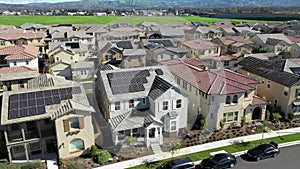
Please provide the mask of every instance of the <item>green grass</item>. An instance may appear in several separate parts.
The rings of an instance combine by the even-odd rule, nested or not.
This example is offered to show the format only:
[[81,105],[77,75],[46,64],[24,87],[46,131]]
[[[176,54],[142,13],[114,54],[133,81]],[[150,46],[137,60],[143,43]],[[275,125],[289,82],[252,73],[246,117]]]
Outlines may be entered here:
[[[196,161],[204,159],[209,157],[211,152],[215,152],[217,151],[224,150],[230,153],[232,153],[247,150],[252,148],[260,144],[262,140],[258,140],[256,141],[239,143],[227,146],[203,151],[186,155],[177,157],[175,158],[183,158],[187,157],[191,159],[192,161]],[[274,141],[278,143],[283,143],[295,141],[300,140],[300,133],[296,133],[298,134],[292,134],[278,137],[265,139],[264,140],[265,143],[269,143],[270,141]],[[129,168],[132,169],[146,169],[155,168],[167,161],[171,160],[170,159],[167,159],[159,161],[146,165],[146,164],[133,167]]]
[[[227,19],[213,18],[209,18],[194,16],[179,17],[175,16],[123,16],[125,17],[119,16],[0,16],[0,23],[3,25],[14,25],[19,26],[25,23],[38,23],[47,25],[58,24],[68,24],[66,23],[75,24],[105,24],[116,23],[127,22],[131,24],[136,25],[144,21],[155,22],[159,24],[174,23],[181,23],[195,21],[199,21],[210,24],[217,21],[225,20]],[[237,22],[255,22],[258,20],[248,20],[228,19]],[[272,20],[268,22],[273,22]]]

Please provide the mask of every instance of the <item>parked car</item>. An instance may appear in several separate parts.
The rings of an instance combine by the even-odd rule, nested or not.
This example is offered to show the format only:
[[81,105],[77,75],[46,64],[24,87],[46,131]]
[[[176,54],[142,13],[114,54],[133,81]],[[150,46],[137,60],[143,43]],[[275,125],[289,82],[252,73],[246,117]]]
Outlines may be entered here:
[[180,169],[178,168],[187,169],[195,169],[195,165],[194,164],[190,158],[184,158],[180,159],[175,159],[167,162],[156,168],[157,169]]
[[205,169],[217,169],[232,168],[236,165],[237,161],[235,156],[229,153],[219,153],[201,161],[200,166],[200,168]]
[[258,161],[262,159],[273,157],[276,157],[280,152],[279,147],[278,149],[278,144],[272,141],[268,144],[263,144],[259,145],[254,148],[247,151],[248,158],[249,157],[253,159],[256,159]]

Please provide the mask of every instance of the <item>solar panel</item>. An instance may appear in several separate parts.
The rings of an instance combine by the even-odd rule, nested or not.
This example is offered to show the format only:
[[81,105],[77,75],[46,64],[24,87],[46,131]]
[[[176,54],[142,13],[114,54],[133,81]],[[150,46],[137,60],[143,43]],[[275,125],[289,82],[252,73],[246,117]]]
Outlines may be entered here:
[[27,93],[24,93],[22,94],[19,95],[19,100],[27,100]]

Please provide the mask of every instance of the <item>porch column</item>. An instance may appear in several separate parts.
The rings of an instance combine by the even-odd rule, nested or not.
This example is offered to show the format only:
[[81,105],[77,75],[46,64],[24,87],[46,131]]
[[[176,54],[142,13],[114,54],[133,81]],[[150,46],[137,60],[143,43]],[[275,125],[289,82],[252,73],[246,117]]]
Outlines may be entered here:
[[118,131],[114,132],[115,134],[115,143],[118,143],[119,142],[118,137]]
[[160,127],[159,130],[160,130],[159,139],[159,143],[162,144],[163,144],[163,140],[162,131],[162,127]]
[[27,161],[29,161],[28,149],[27,148],[27,144],[28,143],[24,144],[25,156]]
[[148,139],[149,135],[149,129],[147,127],[146,129],[145,136],[146,134],[145,140],[146,146],[149,147],[150,146],[149,141],[149,137]]
[[159,139],[158,129],[159,128],[155,127],[155,135],[154,133],[155,140]]

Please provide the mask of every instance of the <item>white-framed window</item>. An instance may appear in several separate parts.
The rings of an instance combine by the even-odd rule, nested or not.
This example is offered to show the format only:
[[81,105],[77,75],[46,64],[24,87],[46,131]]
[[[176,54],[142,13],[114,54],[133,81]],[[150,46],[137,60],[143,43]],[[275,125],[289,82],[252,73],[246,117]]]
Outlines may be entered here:
[[82,139],[78,138],[74,139],[70,142],[69,149],[70,152],[81,150],[84,150],[84,141]]
[[163,101],[163,110],[168,110],[168,101]]
[[230,104],[231,102],[231,97],[230,96],[226,96],[226,99],[225,104]]
[[297,113],[300,112],[300,105],[293,105],[293,113]]
[[183,81],[183,88],[187,90],[187,82],[185,81]]
[[133,130],[132,128],[132,134],[134,134],[138,133],[138,128],[134,128]]
[[134,106],[134,99],[130,99],[132,100],[129,100],[129,108],[133,108]]
[[70,127],[75,129],[79,129],[79,121],[78,117],[73,117],[69,119],[70,123]]
[[284,87],[283,95],[286,96],[288,96],[289,92],[289,88],[288,87]]
[[81,75],[86,75],[87,73],[87,71],[85,70],[81,70]]
[[270,88],[271,86],[271,82],[269,81],[267,81],[267,88]]
[[229,113],[224,113],[223,117],[224,115],[224,122],[227,122],[225,123],[229,122],[233,122],[238,120],[238,112],[227,112]]
[[170,120],[170,131],[175,131],[177,128],[176,124],[177,126],[177,124],[176,120],[172,120],[171,122]]
[[1,46],[6,44],[5,43],[4,41],[0,41],[0,44]]
[[116,101],[118,102],[115,102],[115,110],[120,110],[121,108],[120,101]]
[[298,97],[300,97],[300,88],[298,89],[296,89],[295,95],[296,99]]
[[182,100],[181,99],[177,99],[179,100],[176,100],[176,108],[181,108],[182,104]]
[[177,78],[177,84],[181,85],[180,84],[181,80],[178,76]]
[[234,95],[232,101],[232,103],[237,104],[238,102],[238,96],[236,95]]

